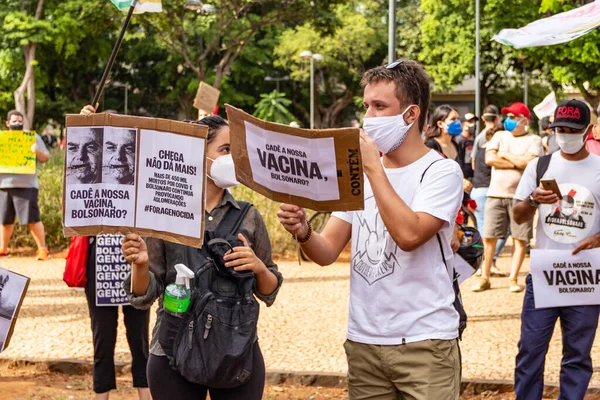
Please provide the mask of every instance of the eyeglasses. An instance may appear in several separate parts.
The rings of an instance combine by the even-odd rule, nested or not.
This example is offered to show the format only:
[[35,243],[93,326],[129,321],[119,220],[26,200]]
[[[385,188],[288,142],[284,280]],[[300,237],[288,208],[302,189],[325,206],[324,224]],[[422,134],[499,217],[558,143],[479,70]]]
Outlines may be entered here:
[[398,60],[391,63],[386,66],[386,69],[391,70],[392,70],[396,69],[399,65],[403,64],[404,60]]

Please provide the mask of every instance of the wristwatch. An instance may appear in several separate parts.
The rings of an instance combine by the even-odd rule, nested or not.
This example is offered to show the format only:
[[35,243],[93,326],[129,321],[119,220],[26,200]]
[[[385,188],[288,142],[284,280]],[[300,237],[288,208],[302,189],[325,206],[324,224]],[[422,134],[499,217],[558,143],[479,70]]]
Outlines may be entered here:
[[528,199],[528,204],[532,207],[536,208],[541,204],[536,201],[535,200],[531,194]]

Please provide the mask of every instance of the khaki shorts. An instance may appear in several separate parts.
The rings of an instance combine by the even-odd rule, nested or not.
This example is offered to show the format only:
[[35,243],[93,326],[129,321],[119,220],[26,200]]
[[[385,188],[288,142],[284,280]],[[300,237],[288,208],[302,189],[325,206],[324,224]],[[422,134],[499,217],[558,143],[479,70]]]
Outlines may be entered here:
[[458,399],[460,394],[461,368],[460,351],[457,338],[454,340],[427,340],[400,345],[373,345],[363,344],[347,340],[344,345],[348,362],[348,374],[349,400],[375,399],[380,400],[442,400]]
[[532,222],[531,220],[523,224],[518,224],[514,221],[513,212],[513,199],[507,198],[488,197],[485,204],[484,217],[483,238],[506,238],[509,226],[511,236],[515,239],[527,242],[532,238]]

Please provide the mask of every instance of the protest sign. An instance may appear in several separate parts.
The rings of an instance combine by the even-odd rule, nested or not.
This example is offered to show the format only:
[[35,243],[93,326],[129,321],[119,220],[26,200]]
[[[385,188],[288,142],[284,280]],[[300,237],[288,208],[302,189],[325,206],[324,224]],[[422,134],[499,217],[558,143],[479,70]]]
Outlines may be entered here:
[[231,151],[235,165],[237,179],[246,186],[275,201],[289,203],[319,211],[346,211],[364,209],[363,176],[359,130],[355,128],[317,130],[302,129],[260,120],[238,109],[227,105],[227,113],[230,125],[231,139]]
[[556,96],[554,91],[547,95],[541,103],[535,106],[533,110],[538,118],[541,119],[545,117],[554,115],[554,111],[555,111],[557,107],[557,103]]
[[569,11],[553,15],[553,16],[535,21],[519,29],[503,29],[496,35],[492,39],[500,43],[511,46],[517,49],[531,47],[555,45],[573,40],[582,36],[590,32],[600,26],[600,0],[596,0],[595,2],[587,4]]
[[0,352],[7,348],[11,339],[19,312],[30,282],[29,278],[0,267]]
[[199,125],[159,119],[124,116],[109,114],[67,115],[67,153],[65,159],[63,218],[63,228],[65,235],[95,236],[102,233],[136,233],[201,248],[203,239],[205,174],[205,160],[207,128]]
[[204,82],[200,82],[200,84],[196,96],[192,105],[196,108],[201,112],[211,115],[216,107],[220,95],[220,91],[212,86],[207,84]]
[[600,304],[600,249],[584,250],[573,256],[571,250],[544,250],[531,250],[531,271],[534,293],[535,307],[539,308],[558,307],[584,305],[595,305]]
[[0,131],[0,173],[7,174],[36,174],[36,154],[32,151],[32,147],[36,142],[36,133],[32,132],[16,131],[9,130],[5,131]]
[[121,248],[123,235],[97,235],[96,240],[96,306],[108,306],[129,305],[128,297],[123,287],[123,282],[131,270],[131,265],[126,261]]
[[454,254],[454,256],[449,263],[454,270],[457,274],[457,280],[459,285],[460,285],[477,271],[473,267],[460,256],[458,254]]

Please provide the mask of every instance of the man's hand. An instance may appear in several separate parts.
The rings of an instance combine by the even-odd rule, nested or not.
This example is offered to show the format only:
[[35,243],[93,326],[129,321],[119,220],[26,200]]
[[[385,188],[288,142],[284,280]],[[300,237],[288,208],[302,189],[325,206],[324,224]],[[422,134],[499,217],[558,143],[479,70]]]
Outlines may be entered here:
[[233,248],[233,252],[226,254],[223,258],[225,262],[225,267],[232,268],[236,271],[252,271],[254,274],[259,275],[267,270],[265,264],[257,257],[244,236],[240,233],[238,237],[243,243],[245,245]]
[[533,199],[540,204],[552,204],[556,203],[560,200],[558,196],[552,191],[545,190],[541,187],[536,188],[532,195]]
[[589,250],[591,249],[600,247],[600,234],[596,234],[596,235],[590,237],[584,240],[573,250],[572,254],[575,255],[581,251],[582,250]]
[[140,236],[136,234],[127,234],[124,239],[122,246],[122,252],[125,257],[126,261],[134,266],[147,266],[148,260],[148,252],[146,244]]
[[281,224],[289,233],[296,235],[297,238],[305,238],[308,233],[308,225],[306,221],[306,210],[295,205],[287,204],[281,204],[280,209],[277,213]]
[[470,193],[473,188],[472,182],[467,179],[463,178],[463,188],[464,192],[469,193]]
[[451,238],[451,248],[454,253],[456,253],[460,248],[460,241],[458,235],[458,226],[455,225]]
[[86,105],[85,108],[84,106],[80,112],[81,115],[90,115],[96,113],[96,111],[98,107],[99,104],[97,102],[96,107],[94,107],[91,105]]
[[369,136],[364,133],[360,133],[360,140],[361,154],[363,166],[365,173],[372,171],[376,168],[381,166],[380,152],[377,146],[373,140]]

